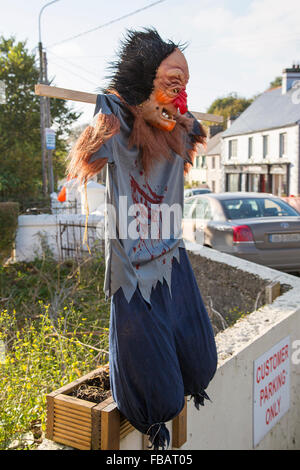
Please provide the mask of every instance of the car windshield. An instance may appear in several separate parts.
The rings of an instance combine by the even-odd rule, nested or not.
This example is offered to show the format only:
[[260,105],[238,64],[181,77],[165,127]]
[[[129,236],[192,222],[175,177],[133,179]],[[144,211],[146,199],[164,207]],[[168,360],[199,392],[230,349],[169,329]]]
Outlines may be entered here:
[[190,213],[191,208],[193,205],[196,199],[196,198],[192,197],[194,198],[187,198],[189,199],[185,200],[184,205],[183,218],[188,218],[188,217]]
[[225,213],[228,219],[256,218],[263,217],[274,217],[278,216],[282,217],[287,216],[299,216],[300,214],[293,208],[283,201],[281,200],[269,198],[257,198],[240,198],[224,200],[220,201],[223,207]]
[[206,194],[212,192],[208,189],[200,189],[196,190],[193,190],[193,194],[195,195],[202,194]]

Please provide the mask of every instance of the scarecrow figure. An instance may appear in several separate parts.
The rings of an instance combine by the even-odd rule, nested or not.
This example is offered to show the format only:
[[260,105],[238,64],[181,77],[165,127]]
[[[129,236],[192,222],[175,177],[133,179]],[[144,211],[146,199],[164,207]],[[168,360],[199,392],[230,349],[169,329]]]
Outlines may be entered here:
[[[113,64],[110,85],[103,93],[98,95],[93,124],[82,133],[71,152],[68,176],[84,182],[97,173],[107,164],[106,215],[106,266],[104,290],[107,298],[111,296],[111,312],[109,342],[109,360],[111,391],[120,412],[141,432],[148,435],[154,449],[165,448],[169,443],[169,433],[165,423],[179,414],[185,403],[185,396],[191,396],[197,409],[208,397],[205,390],[215,373],[217,364],[217,355],[212,327],[198,288],[181,235],[181,219],[175,210],[183,207],[184,174],[192,164],[197,144],[205,142],[205,130],[188,111],[186,87],[189,79],[188,65],[182,51],[183,47],[170,41],[164,42],[155,29],[146,29],[140,32],[129,31],[121,47],[118,61]],[[171,221],[167,231],[163,224],[167,219]]]

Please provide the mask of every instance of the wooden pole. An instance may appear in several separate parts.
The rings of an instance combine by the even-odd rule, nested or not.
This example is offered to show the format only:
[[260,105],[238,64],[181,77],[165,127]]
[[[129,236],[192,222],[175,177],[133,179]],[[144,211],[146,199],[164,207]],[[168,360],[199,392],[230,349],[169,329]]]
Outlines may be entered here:
[[[45,197],[48,193],[47,165],[46,145],[45,138],[45,99],[43,95],[39,95],[40,97],[40,125],[41,145],[42,171],[43,193]],[[43,59],[43,51],[42,44],[43,43],[39,42],[39,50],[40,70],[40,74],[39,78],[40,82],[44,82]],[[42,84],[38,84],[37,86],[43,86]]]
[[[52,98],[83,102],[87,103],[96,104],[97,95],[95,94],[66,89],[40,84],[35,85],[35,94],[41,96],[46,96]],[[219,123],[223,122],[223,117],[218,115],[211,114],[191,111],[191,112],[198,120],[202,120]]]
[[[54,192],[54,180],[53,167],[52,150],[50,149],[46,149],[47,154],[48,166],[48,174],[49,192],[50,194]],[[49,97],[46,97],[45,102],[45,127],[47,128],[51,128],[51,118],[50,105],[50,101]],[[45,81],[48,86],[48,72],[46,52],[44,50],[43,52],[43,64]]]
[[47,96],[50,98],[54,98],[75,101],[84,102],[94,104],[96,104],[96,100],[97,96],[96,94],[89,93],[66,89],[40,84],[35,85],[35,94],[41,96]]

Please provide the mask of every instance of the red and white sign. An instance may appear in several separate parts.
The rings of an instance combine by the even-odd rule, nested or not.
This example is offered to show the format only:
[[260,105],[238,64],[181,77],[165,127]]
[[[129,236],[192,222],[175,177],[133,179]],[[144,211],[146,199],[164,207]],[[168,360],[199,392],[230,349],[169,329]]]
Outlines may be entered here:
[[254,362],[254,391],[253,414],[253,442],[254,448],[261,440],[281,418],[288,410],[290,405],[290,337],[288,336],[282,340],[261,356]]

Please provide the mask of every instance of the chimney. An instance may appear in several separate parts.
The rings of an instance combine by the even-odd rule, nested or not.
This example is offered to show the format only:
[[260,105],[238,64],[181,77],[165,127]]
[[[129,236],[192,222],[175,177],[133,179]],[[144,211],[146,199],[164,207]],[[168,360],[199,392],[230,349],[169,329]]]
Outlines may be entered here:
[[208,135],[209,133],[208,137],[211,138],[218,133],[223,131],[223,126],[221,125],[211,125],[210,127],[209,125],[209,130]]
[[286,94],[292,87],[295,81],[300,81],[300,65],[298,64],[293,64],[292,68],[288,68],[283,70],[282,79],[282,94]]
[[236,120],[238,116],[228,116],[227,121],[227,129],[231,127],[232,123]]

